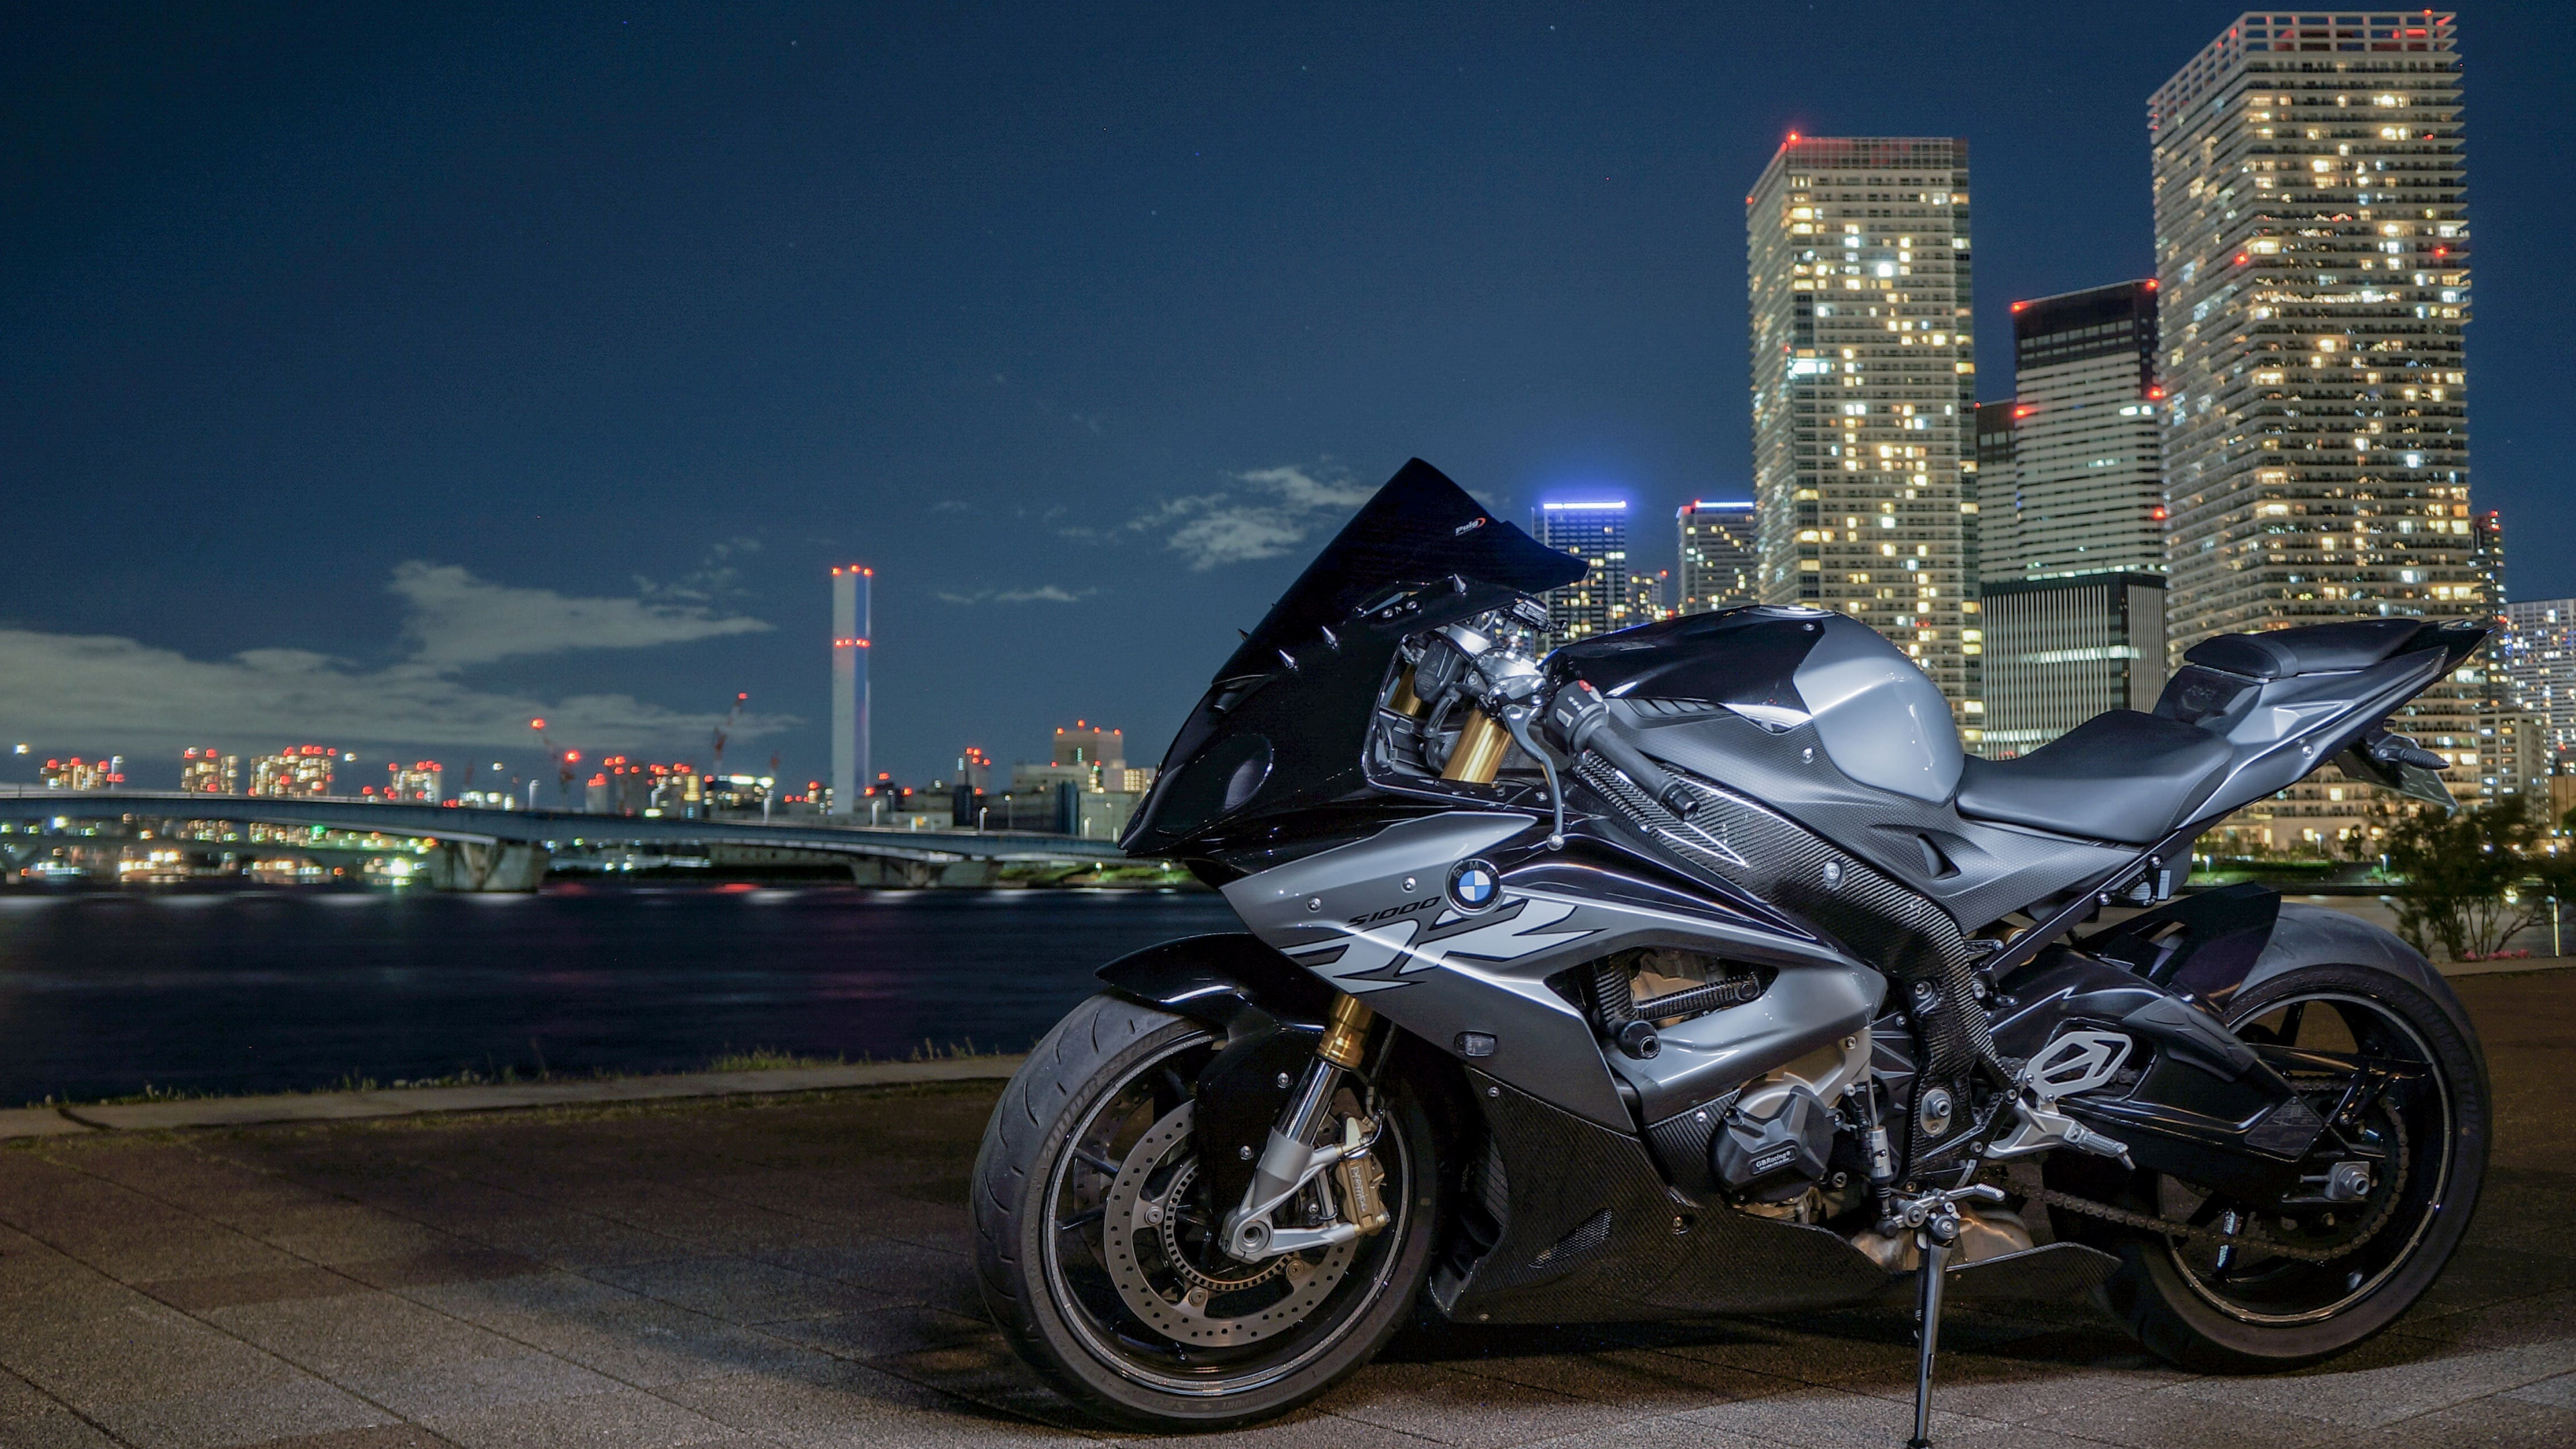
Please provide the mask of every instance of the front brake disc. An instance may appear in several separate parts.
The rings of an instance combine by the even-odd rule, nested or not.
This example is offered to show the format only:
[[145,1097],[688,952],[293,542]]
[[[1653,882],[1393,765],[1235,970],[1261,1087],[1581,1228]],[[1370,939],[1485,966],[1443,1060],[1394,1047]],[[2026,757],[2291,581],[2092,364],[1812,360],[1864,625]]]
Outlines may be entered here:
[[1301,1323],[1346,1275],[1356,1253],[1357,1241],[1334,1244],[1315,1256],[1291,1254],[1254,1264],[1240,1263],[1205,1245],[1206,1262],[1195,1257],[1178,1218],[1196,1171],[1190,1149],[1194,1104],[1186,1101],[1158,1120],[1128,1152],[1105,1198],[1103,1259],[1115,1288],[1130,1310],[1158,1333],[1176,1342],[1221,1346],[1253,1344]]

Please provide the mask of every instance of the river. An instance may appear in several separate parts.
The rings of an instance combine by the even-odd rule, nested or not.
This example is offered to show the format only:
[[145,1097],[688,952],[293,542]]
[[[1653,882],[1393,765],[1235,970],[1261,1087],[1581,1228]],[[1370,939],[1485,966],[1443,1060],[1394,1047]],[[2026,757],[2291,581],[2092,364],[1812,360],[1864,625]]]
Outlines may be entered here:
[[1240,928],[1221,899],[1210,894],[1142,891],[669,888],[559,884],[532,896],[473,896],[404,891],[267,890],[0,894],[0,1105],[169,1091],[258,1092],[479,1075],[655,1072],[702,1068],[721,1055],[759,1050],[825,1058],[901,1058],[924,1046],[1022,1051],[1094,987],[1091,971],[1114,956],[1175,936]]

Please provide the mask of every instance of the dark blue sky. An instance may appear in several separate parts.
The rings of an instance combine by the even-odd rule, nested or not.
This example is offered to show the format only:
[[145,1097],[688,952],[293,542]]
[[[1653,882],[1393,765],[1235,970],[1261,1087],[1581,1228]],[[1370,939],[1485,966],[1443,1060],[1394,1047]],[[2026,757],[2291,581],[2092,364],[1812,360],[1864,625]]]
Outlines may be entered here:
[[[1077,716],[1120,724],[1152,759],[1211,670],[1355,496],[1419,453],[1513,518],[1549,489],[1621,490],[1638,504],[1643,562],[1669,563],[1671,507],[1748,478],[1742,195],[1783,134],[1964,134],[1972,144],[1981,373],[1998,396],[2009,378],[2008,302],[2150,271],[2145,96],[2238,13],[2236,7],[1791,5],[1747,7],[1158,8],[399,9],[391,6],[19,15],[0,67],[0,491],[14,544],[0,579],[0,731],[43,754],[121,748],[158,784],[183,738],[248,751],[311,737],[362,751],[523,762],[521,711],[554,712],[560,742],[705,760],[707,716],[749,689],[759,736],[731,756],[823,771],[828,563],[875,566],[878,761],[920,780],[973,741],[1007,763]],[[2576,9],[2560,3],[2463,11],[2477,319],[2469,334],[2475,499],[2506,511],[2516,595],[2576,594],[2576,513],[2545,441],[2567,409]]]

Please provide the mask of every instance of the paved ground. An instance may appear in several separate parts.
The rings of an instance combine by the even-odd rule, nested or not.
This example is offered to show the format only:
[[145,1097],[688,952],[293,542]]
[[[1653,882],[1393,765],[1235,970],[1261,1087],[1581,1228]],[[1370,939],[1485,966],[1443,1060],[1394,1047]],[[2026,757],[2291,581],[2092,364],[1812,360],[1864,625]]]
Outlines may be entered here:
[[[381,1446],[1000,1445],[1096,1440],[1002,1351],[975,1308],[961,1199],[991,1084],[955,1083],[865,1093],[25,1140],[0,1151],[0,1444]],[[1952,1317],[1940,1397],[1945,1442],[2011,1449],[2040,1445],[2576,1444],[2576,1243],[2561,1225],[2576,1186],[2564,1153],[2576,1065],[2576,973],[2463,981],[2489,1046],[2504,1116],[2487,1200],[2469,1244],[2434,1297],[2387,1336],[2323,1370],[2263,1379],[2194,1379],[2143,1357],[2087,1306]],[[1902,1442],[1911,1363],[1901,1316],[1869,1312],[1638,1331],[1417,1331],[1313,1410],[1224,1444],[1665,1446],[1894,1445]]]

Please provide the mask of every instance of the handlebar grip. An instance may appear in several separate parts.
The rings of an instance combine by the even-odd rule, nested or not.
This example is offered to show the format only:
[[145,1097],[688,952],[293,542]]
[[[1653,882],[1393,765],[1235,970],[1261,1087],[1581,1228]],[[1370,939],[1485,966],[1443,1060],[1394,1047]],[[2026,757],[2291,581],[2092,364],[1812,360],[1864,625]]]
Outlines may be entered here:
[[1551,733],[1571,754],[1591,750],[1623,773],[1651,799],[1678,818],[1688,818],[1700,805],[1700,797],[1611,729],[1607,702],[1589,682],[1575,679],[1561,688],[1544,716]]

